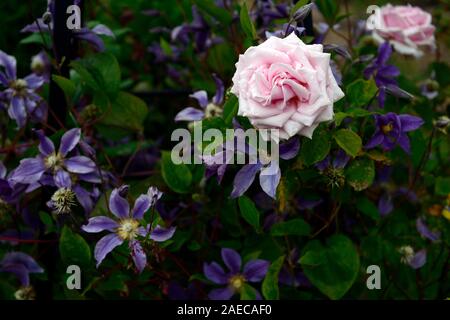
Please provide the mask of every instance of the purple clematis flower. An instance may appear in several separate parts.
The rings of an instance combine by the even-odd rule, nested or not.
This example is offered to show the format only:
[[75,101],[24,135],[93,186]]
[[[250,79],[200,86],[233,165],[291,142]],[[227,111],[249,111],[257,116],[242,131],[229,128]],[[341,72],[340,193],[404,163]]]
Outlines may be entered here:
[[392,49],[390,43],[385,41],[378,49],[378,54],[375,60],[372,61],[369,65],[364,71],[364,77],[368,79],[373,76],[376,84],[379,89],[378,98],[379,107],[383,108],[385,103],[387,89],[394,93],[398,89],[396,78],[400,73],[399,69],[393,65],[388,65],[387,63],[392,53]]
[[[252,184],[257,173],[260,172],[259,179],[260,186],[264,192],[272,198],[276,198],[276,191],[281,178],[281,172],[278,159],[273,159],[267,154],[266,164],[262,164],[261,159],[255,159],[254,163],[250,163],[245,165],[239,170],[234,179],[233,188],[230,197],[235,199],[245,193]],[[240,146],[237,148],[228,149],[229,145],[226,143],[222,146],[223,150],[218,152],[212,156],[203,156],[203,161],[209,169],[216,171],[219,181],[222,179],[228,165],[227,160],[232,160],[235,152],[239,154],[248,154],[250,158],[257,157],[258,153],[255,148],[247,144],[245,146],[245,150],[238,150]],[[298,137],[294,137],[279,146],[279,157],[284,160],[288,160],[292,159],[297,155],[300,148],[300,143]],[[240,134],[237,129],[236,135]]]
[[171,35],[172,41],[180,43],[186,45],[190,43],[189,35],[193,35],[197,51],[201,53],[205,52],[209,48],[215,44],[222,42],[222,39],[217,37],[213,37],[211,33],[211,28],[206,21],[202,16],[198,10],[196,6],[192,6],[192,11],[193,21],[190,23],[186,23],[176,27],[172,30]]
[[13,186],[8,180],[7,174],[7,170],[3,163],[0,160],[0,206],[4,202],[8,204],[16,204],[19,199],[20,195],[26,190],[27,186],[18,184]]
[[224,96],[224,86],[222,80],[214,74],[213,75],[216,85],[216,92],[210,103],[209,103],[207,92],[203,90],[195,92],[188,97],[195,98],[202,109],[192,108],[194,107],[188,107],[180,111],[175,117],[175,121],[198,121],[207,118],[216,116],[222,114],[222,108],[219,106],[222,104]]
[[[175,227],[165,228],[158,225],[152,228],[151,222],[145,227],[141,226],[145,214],[155,203],[162,194],[155,188],[150,188],[147,194],[142,194],[137,198],[131,211],[128,201],[124,197],[128,190],[128,186],[124,186],[113,190],[109,200],[109,208],[112,213],[119,220],[117,221],[105,216],[98,216],[90,218],[87,225],[82,226],[82,230],[89,233],[97,233],[106,230],[111,233],[103,237],[97,242],[94,253],[98,267],[107,255],[116,247],[127,241],[130,249],[133,260],[138,271],[142,273],[147,263],[147,257],[141,245],[141,241],[147,238],[157,242],[162,242],[171,238],[175,231]],[[142,236],[142,240],[137,239]]]
[[58,187],[58,191],[53,195],[51,201],[47,204],[58,213],[68,213],[73,203],[75,196],[87,213],[91,211],[94,205],[93,198],[96,198],[98,191],[89,192],[80,185],[80,181],[84,181],[93,184],[99,184],[101,181],[95,164],[90,158],[80,155],[68,156],[81,142],[81,130],[78,128],[73,128],[65,133],[62,137],[59,149],[56,151],[53,142],[40,131],[36,131],[40,141],[39,148],[40,154],[34,158],[29,158],[21,160],[20,164],[10,175],[8,181],[14,188],[18,185],[28,185],[26,192],[30,192],[44,185]]
[[350,159],[350,157],[340,148],[333,156],[329,155],[323,160],[319,162],[315,165],[328,181],[329,185],[337,187],[342,187],[345,183],[345,178],[344,169]]
[[421,93],[424,96],[429,100],[432,100],[436,98],[439,94],[439,84],[436,80],[432,79],[429,79],[420,85]]
[[[114,33],[106,26],[102,24],[98,24],[98,25],[91,29],[83,26],[80,30],[70,30],[74,38],[88,42],[95,50],[100,52],[105,50],[105,46],[103,41],[100,36],[104,36],[115,37]],[[43,18],[39,18],[34,22],[24,27],[20,32],[27,33],[53,32],[53,22],[45,23]],[[51,16],[54,14],[54,5],[53,1],[49,1],[47,11]]]
[[39,148],[40,154],[34,158],[23,159],[13,173],[9,180],[16,183],[31,184],[38,182],[43,177],[44,173],[51,173],[56,184],[60,183],[63,184],[65,180],[70,179],[70,174],[88,174],[96,171],[96,165],[92,160],[84,156],[78,156],[68,157],[68,155],[79,144],[81,136],[81,130],[78,128],[73,128],[65,133],[62,137],[59,149],[56,151],[53,142],[40,131],[36,131],[40,141]]
[[417,129],[425,122],[419,117],[413,116],[405,114],[399,115],[391,112],[384,115],[375,115],[376,129],[374,134],[365,146],[366,149],[370,149],[382,144],[382,146],[385,151],[390,151],[398,144],[406,153],[410,154],[410,142],[406,132],[412,131]]
[[417,230],[421,235],[421,236],[430,240],[433,242],[439,241],[441,234],[439,231],[431,231],[422,218],[418,218],[416,221],[416,226]]
[[16,59],[12,56],[8,55],[2,51],[0,51],[0,67],[4,67],[4,71],[0,71],[0,83],[5,89],[0,94],[0,109],[2,104],[5,109],[6,109],[10,118],[16,121],[19,128],[24,126],[28,116],[32,116],[38,120],[44,119],[46,113],[45,110],[45,104],[40,96],[36,92],[44,83],[44,78],[35,74],[31,74],[24,78],[17,78],[16,63]]
[[19,280],[23,288],[24,287],[28,287],[30,284],[29,273],[43,273],[44,271],[36,262],[32,257],[24,253],[20,252],[11,252],[6,254],[0,262],[0,272],[9,272],[14,274]]
[[[221,251],[222,258],[229,271],[225,272],[219,264],[215,262],[209,264],[205,263],[203,267],[204,273],[207,278],[214,283],[220,285],[226,285],[226,287],[212,290],[209,294],[209,298],[213,300],[229,300],[234,294],[239,293],[247,282],[257,283],[262,281],[267,271],[270,264],[268,261],[260,259],[251,260],[245,264],[241,272],[242,262],[241,256],[234,249],[224,248]],[[261,298],[259,294],[255,289],[257,298]]]
[[418,252],[415,252],[413,248],[410,246],[401,246],[398,251],[401,255],[401,262],[408,265],[412,268],[414,269],[418,269],[425,265],[427,258],[427,254],[426,249],[419,250]]
[[33,73],[44,78],[44,80],[47,84],[50,81],[51,65],[50,59],[45,51],[41,51],[36,55],[33,56],[31,61],[31,65],[30,66]]
[[280,19],[287,19],[289,16],[289,7],[285,4],[282,3],[278,4],[274,4],[274,1],[270,0],[257,0],[256,3],[256,8],[251,14],[256,20],[260,22],[263,27],[265,28],[270,25],[273,20]]

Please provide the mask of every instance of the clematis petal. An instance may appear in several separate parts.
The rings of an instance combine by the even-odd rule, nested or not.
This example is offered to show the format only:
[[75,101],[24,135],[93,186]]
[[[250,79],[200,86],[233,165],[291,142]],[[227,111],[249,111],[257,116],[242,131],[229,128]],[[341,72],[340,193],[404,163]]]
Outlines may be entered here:
[[45,156],[47,156],[55,152],[55,148],[53,143],[49,138],[45,136],[44,132],[41,130],[37,130],[36,133],[40,142],[39,147],[39,151]]
[[408,154],[410,154],[410,142],[408,137],[406,133],[401,133],[397,141],[401,148]]
[[17,79],[16,78],[16,61],[15,57],[11,56],[0,50],[0,66],[4,67],[6,72],[6,76],[11,80]]
[[114,33],[111,30],[111,29],[106,26],[102,24],[99,24],[93,28],[92,31],[94,33],[98,35],[105,35],[111,37],[115,37]]
[[83,174],[90,173],[96,170],[96,166],[94,162],[90,159],[84,156],[75,156],[64,160],[64,163],[68,171],[72,173],[78,173]]
[[109,253],[115,248],[123,243],[123,240],[113,233],[110,234],[105,236],[98,241],[95,247],[94,252],[94,256],[97,262],[96,266],[99,267],[99,266],[106,256]]
[[215,74],[213,74],[213,77],[215,81],[216,87],[216,93],[214,97],[213,96],[212,101],[215,105],[219,105],[222,103],[224,96],[224,85],[222,80]]
[[108,217],[104,216],[95,216],[97,217],[93,217],[88,220],[88,224],[81,227],[82,230],[89,233],[97,233],[102,231],[107,230],[112,232],[113,231],[119,227],[119,224],[115,221]]
[[427,258],[427,253],[425,249],[422,249],[416,253],[408,263],[413,269],[418,269],[425,265]]
[[204,118],[204,111],[191,107],[187,107],[179,112],[175,117],[175,121],[198,121]]
[[176,229],[175,227],[165,228],[158,226],[157,225],[153,231],[152,231],[150,235],[150,239],[151,239],[158,242],[162,242],[172,238],[173,234],[175,233]]
[[377,130],[374,134],[369,140],[366,144],[365,147],[366,149],[370,149],[375,147],[383,142],[384,138],[382,131],[377,129]]
[[230,300],[231,298],[234,294],[234,290],[230,287],[224,287],[226,288],[216,289],[212,290],[208,295],[209,299],[214,300]]
[[399,115],[399,116],[401,124],[401,129],[403,132],[407,132],[412,131],[417,129],[424,124],[424,120],[419,117],[409,115],[405,114]]
[[240,272],[241,266],[242,261],[240,256],[239,253],[232,249],[228,248],[223,248],[221,251],[221,255],[223,260],[225,264],[232,273],[235,274]]
[[280,147],[279,153],[280,157],[281,158],[285,160],[289,160],[293,158],[297,155],[300,148],[300,141],[298,137],[294,137],[290,139],[285,143],[281,144]]
[[245,193],[254,181],[256,173],[261,169],[262,165],[260,164],[246,164],[239,170],[234,179],[232,192],[230,196],[231,198],[235,198],[240,196]]
[[151,205],[151,200],[149,196],[147,195],[142,194],[136,199],[133,210],[132,211],[132,215],[134,219],[141,220],[143,217],[146,211],[148,211]]
[[63,170],[58,170],[54,175],[54,181],[57,187],[60,188],[71,188],[72,184],[71,178],[68,172],[67,172]]
[[192,94],[188,96],[195,99],[196,99],[201,107],[205,109],[208,104],[208,99],[207,92],[203,90],[195,92]]
[[65,133],[62,137],[59,149],[59,153],[63,156],[65,156],[76,147],[80,140],[81,134],[81,130],[78,128],[73,128]]
[[254,282],[259,282],[263,279],[266,274],[270,264],[268,261],[260,259],[255,259],[257,260],[252,260],[247,263],[244,267],[244,269],[243,274],[247,281]]
[[13,119],[16,121],[18,127],[20,128],[24,126],[26,122],[27,116],[24,99],[23,98],[18,96],[14,96],[11,101],[11,105],[8,109],[8,115]]
[[223,269],[220,265],[215,262],[213,262],[210,264],[204,263],[203,267],[203,271],[206,277],[211,281],[216,284],[222,285],[228,283],[228,278]]
[[18,183],[27,184],[31,184],[38,181],[42,176],[46,169],[43,159],[39,158],[29,158],[21,160],[19,165],[14,171],[10,179],[14,182]]
[[44,84],[44,78],[35,74],[31,74],[24,78],[24,79],[27,83],[28,88],[31,89],[36,89],[40,87]]
[[129,245],[131,252],[132,258],[139,273],[142,273],[147,263],[147,257],[140,243],[136,240],[131,240],[133,241],[130,241]]
[[109,201],[109,208],[114,215],[119,218],[127,218],[129,215],[130,209],[128,201],[119,194],[119,189],[115,188],[112,192]]
[[259,178],[260,185],[264,192],[272,198],[275,199],[276,197],[276,191],[281,178],[281,173],[280,169],[278,165],[275,161],[272,161],[269,166],[262,169]]

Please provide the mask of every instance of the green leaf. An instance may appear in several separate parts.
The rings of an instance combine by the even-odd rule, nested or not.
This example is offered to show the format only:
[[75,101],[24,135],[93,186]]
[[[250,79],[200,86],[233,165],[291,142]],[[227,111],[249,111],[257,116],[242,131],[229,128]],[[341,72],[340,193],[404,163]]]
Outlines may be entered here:
[[255,300],[257,295],[256,289],[253,288],[253,287],[246,283],[244,283],[241,289],[240,294],[240,299],[243,300]]
[[42,34],[38,32],[39,33],[33,33],[30,35],[22,39],[19,43],[22,44],[38,44],[48,46],[46,45],[51,44],[52,40],[50,35],[47,33],[42,33]]
[[99,106],[100,106],[104,114],[99,122],[99,124],[116,127],[127,130],[134,131],[143,131],[143,124],[148,112],[148,108],[145,102],[139,98],[131,94],[124,92],[119,92],[116,98],[112,102],[103,95],[99,95],[95,96],[94,103]]
[[347,98],[350,103],[352,107],[362,107],[367,105],[374,97],[378,90],[374,80],[373,79],[367,80],[359,79],[348,85],[347,92]]
[[361,149],[362,145],[362,141],[361,139],[356,133],[349,129],[340,129],[335,133],[334,137],[338,145],[349,155],[355,158],[357,154],[358,154]]
[[342,235],[335,235],[328,239],[325,247],[321,242],[317,240],[310,241],[303,250],[306,253],[300,258],[299,262],[302,266],[305,274],[314,286],[331,299],[340,299],[351,287],[357,278],[360,265],[360,261],[358,253],[354,245],[350,239]]
[[121,75],[119,63],[113,55],[108,53],[97,53],[99,54],[92,55],[80,60],[74,61],[70,64],[80,76],[81,78],[91,90],[105,92],[109,97],[114,98],[119,90]]
[[61,76],[57,75],[52,75],[52,79],[63,91],[66,97],[67,101],[72,101],[74,96],[75,96],[76,90],[76,86],[71,80]]
[[301,218],[297,218],[291,220],[274,224],[271,229],[271,236],[285,236],[289,235],[304,236],[308,236],[311,231],[310,225]]
[[328,23],[329,25],[333,25],[339,10],[338,6],[337,1],[333,0],[317,0],[313,2],[317,5],[317,6],[319,10],[322,14],[325,19]]
[[49,226],[53,226],[53,220],[51,216],[47,213],[43,211],[39,211],[39,215],[40,219],[44,224],[44,225]]
[[358,210],[375,221],[379,221],[380,219],[380,215],[377,206],[367,198],[366,197],[362,197],[357,199],[356,206]]
[[82,266],[88,266],[91,260],[91,252],[89,246],[85,240],[78,234],[73,232],[69,227],[65,226],[64,225],[61,235],[59,243],[59,249],[62,260],[68,265],[72,264]]
[[270,300],[279,300],[279,292],[278,283],[279,273],[283,265],[284,260],[286,256],[281,256],[274,261],[270,266],[264,279],[262,285],[262,292],[265,299]]
[[435,181],[435,193],[438,195],[442,196],[446,196],[450,194],[450,177],[437,177]]
[[256,231],[258,231],[260,227],[260,213],[251,199],[246,196],[242,196],[238,198],[238,202],[240,210],[242,216],[248,223],[254,227]]
[[233,19],[232,15],[226,10],[216,5],[213,0],[192,0],[194,4],[196,4],[198,8],[216,19],[223,24],[228,26],[232,21]]
[[187,165],[183,164],[176,164],[172,162],[171,156],[171,152],[167,151],[162,151],[162,157],[161,161],[162,175],[164,180],[169,187],[169,188],[178,193],[188,193],[192,182],[192,174]]
[[229,97],[227,100],[224,105],[223,110],[223,118],[226,125],[231,125],[233,119],[236,115],[238,111],[239,105],[238,100],[236,96],[232,94],[231,93]]
[[352,161],[346,169],[345,173],[347,181],[356,191],[360,191],[365,189],[369,187],[372,183],[374,179],[375,175],[375,171],[374,164],[373,160],[366,158],[362,158]]
[[240,14],[240,21],[242,28],[244,32],[248,38],[253,40],[257,37],[255,28],[252,22],[247,8],[247,3],[246,5],[245,1],[241,7]]
[[345,118],[350,117],[350,118],[365,117],[376,113],[364,109],[358,108],[353,108],[348,110],[344,112],[337,112],[335,115],[334,120],[336,124],[336,126],[340,126],[340,125]]
[[303,162],[308,166],[318,162],[324,159],[328,154],[331,148],[330,135],[326,130],[322,129],[315,129],[312,139],[305,139],[302,147],[300,152]]

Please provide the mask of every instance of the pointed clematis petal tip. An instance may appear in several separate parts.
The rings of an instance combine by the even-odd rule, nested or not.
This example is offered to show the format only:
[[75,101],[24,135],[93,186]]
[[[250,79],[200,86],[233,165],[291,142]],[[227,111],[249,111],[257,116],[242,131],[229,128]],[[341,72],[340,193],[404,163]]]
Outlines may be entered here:
[[241,265],[242,262],[241,257],[238,252],[233,249],[229,248],[223,248],[221,251],[221,255],[223,260],[225,264],[232,273],[237,273],[240,271]]

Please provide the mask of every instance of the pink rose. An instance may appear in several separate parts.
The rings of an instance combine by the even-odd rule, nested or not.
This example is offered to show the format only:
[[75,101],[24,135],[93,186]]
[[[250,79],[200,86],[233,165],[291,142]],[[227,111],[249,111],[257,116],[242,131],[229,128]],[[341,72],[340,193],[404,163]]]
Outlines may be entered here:
[[393,45],[394,49],[400,53],[420,57],[423,53],[419,47],[426,46],[434,49],[435,43],[434,33],[435,27],[431,24],[432,20],[431,15],[418,7],[414,7],[410,5],[406,6],[393,6],[389,4],[381,8],[373,22],[373,37],[380,43],[388,41]]
[[236,64],[236,71],[233,77],[233,85],[231,92],[239,97],[239,115],[248,117],[253,126],[260,129],[280,129],[280,139],[287,139],[297,134],[311,138],[314,130],[320,122],[328,121],[333,119],[333,103],[345,95],[337,84],[330,67],[330,54],[324,52],[321,44],[306,45],[292,32],[288,37],[284,38],[271,37],[263,43],[255,47],[249,47]]

